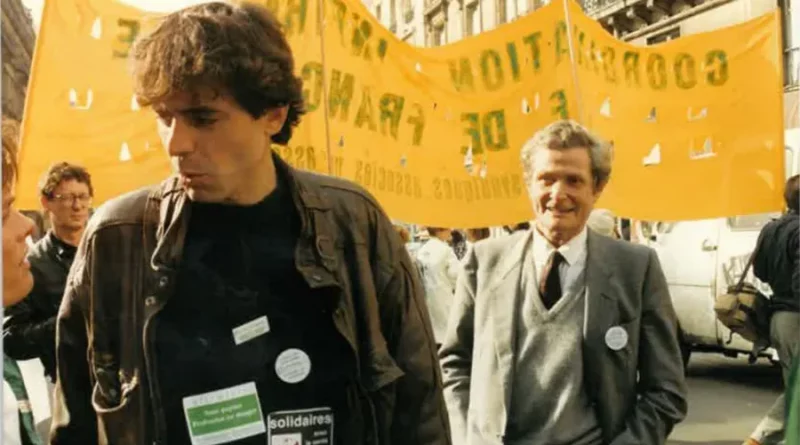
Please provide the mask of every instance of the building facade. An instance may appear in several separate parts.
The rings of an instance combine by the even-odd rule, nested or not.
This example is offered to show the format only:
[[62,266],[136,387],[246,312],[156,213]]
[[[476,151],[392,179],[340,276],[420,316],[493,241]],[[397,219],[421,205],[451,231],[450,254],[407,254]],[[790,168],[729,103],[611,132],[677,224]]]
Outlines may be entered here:
[[[800,114],[798,110],[800,77],[800,0],[580,0],[586,12],[601,23],[606,30],[619,39],[639,45],[652,45],[687,35],[713,30],[743,22],[779,8],[783,19],[784,67],[784,112],[786,129],[800,128]],[[494,28],[524,15],[544,5],[548,0],[365,0],[365,4],[376,17],[402,40],[417,46],[435,46],[450,43]]]
[[2,12],[2,19],[0,23],[2,46],[2,52],[0,56],[2,60],[2,114],[20,120],[24,109],[25,93],[28,82],[35,40],[35,36],[31,17],[27,9],[22,5],[21,0],[1,0],[0,5]]

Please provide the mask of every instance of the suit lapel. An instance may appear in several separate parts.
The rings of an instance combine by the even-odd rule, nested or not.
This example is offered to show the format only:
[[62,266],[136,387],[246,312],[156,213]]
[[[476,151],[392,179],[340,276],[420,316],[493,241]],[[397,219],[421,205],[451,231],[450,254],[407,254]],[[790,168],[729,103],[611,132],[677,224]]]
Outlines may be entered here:
[[[610,326],[617,322],[617,299],[616,294],[612,289],[611,283],[614,278],[613,264],[614,258],[610,248],[611,240],[589,231],[586,273],[586,292],[583,352],[585,370],[600,369],[595,365],[603,360],[606,348],[605,341],[605,335]],[[587,390],[591,398],[595,399],[600,381],[600,374],[596,372],[585,372]]]
[[532,237],[532,232],[528,231],[520,234],[516,243],[512,244],[507,254],[499,265],[492,284],[487,287],[490,298],[489,305],[493,329],[492,334],[497,355],[498,367],[497,372],[503,387],[503,411],[498,419],[499,432],[503,432],[507,421],[507,412],[510,401],[513,377],[514,361],[516,355],[517,313],[521,306],[520,301],[524,294],[522,287],[523,266],[529,262],[526,258],[530,257]]

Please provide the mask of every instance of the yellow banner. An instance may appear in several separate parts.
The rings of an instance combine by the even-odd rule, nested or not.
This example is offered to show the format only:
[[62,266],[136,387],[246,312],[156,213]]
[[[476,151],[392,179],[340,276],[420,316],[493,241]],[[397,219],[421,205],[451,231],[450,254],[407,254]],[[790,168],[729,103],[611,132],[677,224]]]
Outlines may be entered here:
[[[297,61],[297,74],[303,78],[309,111],[288,147],[275,147],[292,165],[349,178],[371,190],[393,218],[408,222],[451,227],[474,227],[507,224],[529,219],[532,213],[519,166],[519,148],[538,129],[557,118],[579,119],[615,143],[613,180],[601,203],[622,215],[646,219],[685,219],[771,211],[780,208],[783,153],[779,33],[777,15],[771,14],[737,27],[653,48],[637,48],[613,39],[574,4],[553,3],[498,29],[442,47],[422,49],[406,45],[379,24],[358,0],[265,0],[284,24]],[[61,0],[46,3],[37,45],[23,131],[22,165],[18,193],[23,208],[36,208],[36,180],[51,162],[66,160],[87,165],[93,176],[98,202],[145,185],[157,182],[169,174],[167,159],[156,136],[154,115],[134,105],[125,57],[135,36],[150,25],[152,15],[109,0]],[[642,162],[654,153],[660,153],[659,163]]]
[[684,220],[767,212],[782,209],[784,177],[783,99],[781,71],[782,55],[778,12],[768,14],[740,25],[708,33],[689,36],[651,47],[638,47],[615,40],[595,21],[581,13],[579,6],[569,2],[575,63],[581,100],[581,121],[608,140],[614,142],[615,154],[611,184],[599,205],[613,209],[619,214],[646,220]]

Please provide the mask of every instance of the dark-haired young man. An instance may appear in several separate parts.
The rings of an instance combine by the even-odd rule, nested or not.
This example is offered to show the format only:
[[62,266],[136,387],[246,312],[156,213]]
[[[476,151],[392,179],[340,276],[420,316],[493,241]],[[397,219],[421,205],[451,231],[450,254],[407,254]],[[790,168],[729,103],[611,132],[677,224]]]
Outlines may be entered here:
[[371,196],[350,182],[294,170],[271,152],[271,143],[286,144],[303,112],[301,81],[295,77],[293,56],[276,20],[264,7],[210,2],[167,15],[156,29],[136,43],[132,52],[136,98],[157,112],[159,134],[179,175],[155,187],[125,195],[102,206],[93,217],[77,255],[58,320],[58,376],[51,443],[85,445],[322,443],[327,444],[450,444],[449,431],[434,343],[422,292],[406,250],[383,211]]

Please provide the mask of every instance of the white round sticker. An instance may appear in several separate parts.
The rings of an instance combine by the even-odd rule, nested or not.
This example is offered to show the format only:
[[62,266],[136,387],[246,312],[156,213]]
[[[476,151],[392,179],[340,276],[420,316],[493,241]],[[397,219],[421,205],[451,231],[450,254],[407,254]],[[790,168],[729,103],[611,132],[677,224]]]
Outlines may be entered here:
[[275,369],[278,376],[284,382],[293,384],[303,381],[310,374],[311,366],[311,362],[309,356],[303,351],[299,349],[287,349],[280,354],[276,360]]
[[628,339],[628,335],[624,328],[617,326],[613,326],[606,331],[605,339],[606,345],[611,349],[615,351],[621,350],[627,345]]

